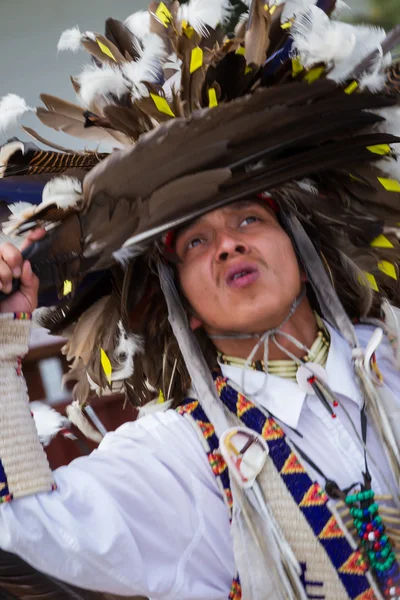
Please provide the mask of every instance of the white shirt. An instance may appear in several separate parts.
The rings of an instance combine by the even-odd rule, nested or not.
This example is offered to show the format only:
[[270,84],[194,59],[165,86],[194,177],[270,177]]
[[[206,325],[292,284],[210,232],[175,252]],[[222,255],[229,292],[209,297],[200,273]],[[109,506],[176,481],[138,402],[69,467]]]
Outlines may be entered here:
[[[188,422],[172,410],[161,413],[153,413],[134,423],[128,423],[106,436],[97,451],[55,471],[56,492],[23,498],[2,506],[0,510],[0,544],[3,549],[17,554],[41,571],[80,587],[122,595],[143,595],[155,600],[227,600],[235,568],[227,512],[198,435]],[[292,382],[268,375],[267,386],[257,400],[274,414],[294,442],[316,462],[326,476],[345,486],[360,480],[360,474],[364,469],[363,453],[354,433],[341,408],[336,419],[332,419],[316,397],[307,396]],[[328,381],[359,430],[359,395],[352,373],[350,352],[345,341],[330,328],[331,344],[327,365]],[[371,426],[368,432],[368,447],[379,468],[370,462],[374,490],[387,492],[386,479],[394,485],[384,453]],[[378,353],[378,364],[387,385],[400,401],[400,375],[392,370],[387,346]],[[373,331],[370,326],[357,326],[360,344],[366,345]],[[224,374],[241,384],[241,368],[224,366]],[[246,386],[260,387],[258,379],[265,374],[252,372],[246,376]],[[315,478],[324,483],[316,472]]]

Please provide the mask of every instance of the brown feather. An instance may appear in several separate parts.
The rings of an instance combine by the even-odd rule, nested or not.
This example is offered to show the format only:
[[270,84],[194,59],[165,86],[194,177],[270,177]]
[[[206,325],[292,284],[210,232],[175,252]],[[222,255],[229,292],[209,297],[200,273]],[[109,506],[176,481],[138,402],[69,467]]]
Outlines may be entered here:
[[[82,43],[83,47],[95,58],[102,63],[105,63],[114,66],[117,64],[122,64],[127,62],[125,57],[112,42],[105,37],[99,34],[96,34],[96,41],[90,40],[83,40]],[[108,49],[112,56],[112,57],[101,49],[99,42]]]
[[[21,129],[26,133],[33,139],[53,149],[61,152],[70,153],[75,152],[71,149],[67,148],[48,140],[42,136],[33,129],[25,126],[21,126]],[[81,154],[78,151],[77,154]]]
[[390,93],[400,95],[400,62],[397,62],[389,67],[385,70],[386,80],[385,89]]
[[106,19],[105,30],[106,38],[117,47],[122,56],[130,60],[139,58],[138,52],[135,48],[135,37],[129,29],[124,24],[117,20],[112,18]]
[[177,21],[177,14],[179,6],[179,1],[165,2],[165,3],[172,16],[172,20],[167,27],[156,18],[155,14],[159,5],[159,0],[149,2],[148,10],[150,14],[150,32],[159,35],[163,41],[168,55],[175,51],[176,51],[177,39],[177,32],[178,28]]
[[95,141],[97,142],[104,141],[115,144],[115,141],[121,142],[119,141],[125,137],[111,129],[107,130],[104,128],[90,128],[85,127],[85,120],[82,111],[82,117],[81,119],[68,116],[47,110],[39,106],[36,110],[36,115],[43,124],[58,131],[61,131],[75,137]]
[[127,136],[133,141],[137,141],[141,134],[153,129],[153,125],[151,120],[145,112],[136,104],[130,108],[114,105],[109,105],[104,108],[104,114],[113,128],[120,131]]
[[92,352],[98,345],[98,339],[105,323],[105,310],[110,302],[111,296],[104,296],[95,303],[85,314],[85,318],[78,321],[74,328],[74,333],[73,338],[66,343],[64,353],[69,361],[76,357],[82,359],[84,365],[87,366],[91,358]]
[[[173,116],[164,112],[159,111],[150,95],[139,99],[135,104],[138,109],[147,116],[159,123],[163,123],[169,121],[174,118]],[[160,90],[155,90],[151,92],[164,98],[164,93]],[[171,110],[172,111],[171,107],[169,107]]]
[[200,47],[201,40],[201,36],[194,31],[189,37],[184,31],[178,38],[177,45],[177,55],[182,61],[181,97],[182,101],[185,106],[185,111],[187,115],[193,111],[201,107],[201,91],[205,78],[207,67],[211,60],[211,54],[208,52],[203,52],[203,62],[201,66],[191,73],[191,66],[192,52],[198,47]]
[[56,113],[79,120],[82,120],[85,109],[81,106],[64,100],[59,98],[52,95],[46,94],[42,93],[44,94],[40,94],[40,98],[45,105],[48,111]]
[[281,28],[281,16],[284,6],[284,2],[278,6],[276,6],[276,9],[271,18],[271,13],[270,15],[271,23],[270,21],[269,36],[270,44],[268,50],[268,56],[272,55],[278,48],[282,47],[286,40],[288,39],[289,35],[288,31]]
[[81,87],[77,79],[72,76],[70,76],[70,79],[74,90],[77,95],[79,95]]
[[251,8],[245,36],[245,56],[247,64],[252,65],[257,68],[264,64],[269,46],[269,33],[271,22],[270,12],[264,9],[266,5],[264,0],[253,0],[251,4]]

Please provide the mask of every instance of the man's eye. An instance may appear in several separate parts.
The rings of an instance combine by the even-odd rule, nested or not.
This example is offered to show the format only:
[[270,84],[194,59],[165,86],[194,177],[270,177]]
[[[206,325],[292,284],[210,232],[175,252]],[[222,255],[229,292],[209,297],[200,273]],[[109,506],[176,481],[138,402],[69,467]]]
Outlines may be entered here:
[[249,216],[240,222],[239,228],[240,227],[244,227],[260,220],[258,217],[254,216]]
[[191,249],[194,248],[202,243],[202,239],[198,237],[193,239],[188,243],[187,248],[187,249]]

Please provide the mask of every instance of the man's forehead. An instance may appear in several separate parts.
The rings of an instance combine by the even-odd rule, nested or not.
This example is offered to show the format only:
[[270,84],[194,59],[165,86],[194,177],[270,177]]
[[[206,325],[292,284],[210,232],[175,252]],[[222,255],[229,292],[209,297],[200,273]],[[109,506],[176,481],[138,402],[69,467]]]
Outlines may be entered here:
[[[192,220],[185,224],[176,231],[176,237],[180,234],[205,220],[210,215],[220,212],[233,212],[248,208],[252,206],[263,205],[263,201],[256,199],[250,199],[246,200],[240,200],[225,206],[215,209],[204,214],[197,218]],[[269,207],[265,206],[266,210]]]

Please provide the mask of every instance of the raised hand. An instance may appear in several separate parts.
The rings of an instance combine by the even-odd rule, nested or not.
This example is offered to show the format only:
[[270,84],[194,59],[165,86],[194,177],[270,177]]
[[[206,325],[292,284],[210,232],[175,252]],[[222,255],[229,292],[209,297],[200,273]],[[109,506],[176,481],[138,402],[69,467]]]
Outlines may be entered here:
[[32,312],[37,306],[38,298],[39,280],[33,272],[29,261],[23,259],[22,251],[34,242],[42,238],[46,235],[46,231],[42,228],[38,228],[29,232],[20,250],[10,243],[5,243],[0,245],[0,291],[7,294],[12,291],[12,279],[20,279],[20,289],[7,299],[0,303],[0,313],[17,312]]

